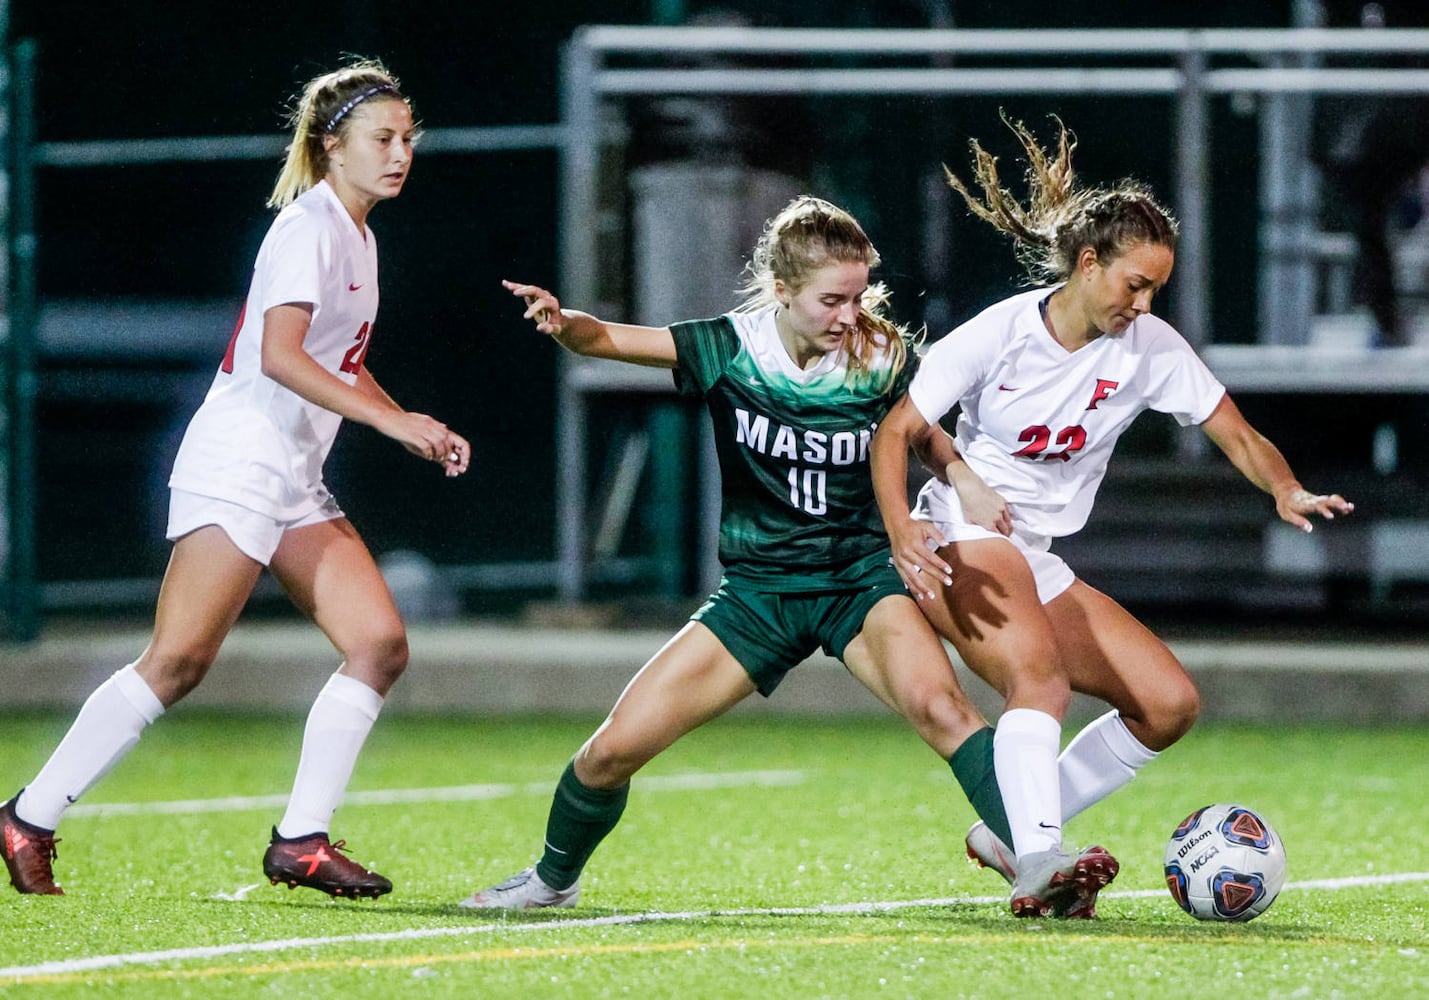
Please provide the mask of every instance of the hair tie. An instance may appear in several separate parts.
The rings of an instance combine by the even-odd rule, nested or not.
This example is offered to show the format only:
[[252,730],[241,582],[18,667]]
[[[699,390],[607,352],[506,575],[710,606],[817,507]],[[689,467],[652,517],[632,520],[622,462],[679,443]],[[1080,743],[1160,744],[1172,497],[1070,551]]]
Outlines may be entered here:
[[356,95],[339,108],[335,114],[329,119],[324,129],[324,133],[331,133],[342,119],[356,106],[371,97],[380,93],[388,93],[401,98],[400,93],[394,85],[384,83],[372,87]]

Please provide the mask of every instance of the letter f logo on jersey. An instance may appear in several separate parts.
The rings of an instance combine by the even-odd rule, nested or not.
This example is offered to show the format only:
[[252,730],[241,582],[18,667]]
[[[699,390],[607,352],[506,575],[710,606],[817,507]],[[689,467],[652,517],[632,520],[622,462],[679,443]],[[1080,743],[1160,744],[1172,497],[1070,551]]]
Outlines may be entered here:
[[1098,378],[1096,383],[1092,397],[1086,409],[1088,411],[1096,409],[1099,402],[1108,398],[1112,392],[1118,388],[1120,382]]

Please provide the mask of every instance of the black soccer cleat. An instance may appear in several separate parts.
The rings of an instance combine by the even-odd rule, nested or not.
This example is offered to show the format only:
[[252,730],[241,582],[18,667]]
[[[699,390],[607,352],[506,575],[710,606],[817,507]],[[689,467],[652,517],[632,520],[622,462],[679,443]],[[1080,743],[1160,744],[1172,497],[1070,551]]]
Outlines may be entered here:
[[345,841],[330,842],[327,833],[321,832],[290,839],[280,837],[274,827],[271,841],[263,857],[263,871],[273,884],[286,884],[290,889],[302,886],[313,888],[335,897],[350,898],[374,898],[392,891],[392,883],[385,877],[370,870],[344,856]]
[[17,891],[23,894],[63,895],[63,889],[54,883],[52,862],[57,856],[56,846],[58,839],[53,836],[54,831],[41,829],[24,822],[14,812],[14,798],[0,805],[0,851],[4,856],[11,883]]

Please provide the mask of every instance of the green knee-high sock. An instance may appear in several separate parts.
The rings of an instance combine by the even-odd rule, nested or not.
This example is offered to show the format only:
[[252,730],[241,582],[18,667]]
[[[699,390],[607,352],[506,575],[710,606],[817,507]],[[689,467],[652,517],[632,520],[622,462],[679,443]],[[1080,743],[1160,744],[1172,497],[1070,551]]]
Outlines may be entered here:
[[953,774],[977,813],[990,830],[1006,843],[1011,845],[1012,837],[994,767],[994,729],[988,725],[968,737],[949,758]]
[[544,853],[536,865],[537,873],[546,884],[555,889],[564,889],[575,883],[589,858],[603,839],[617,824],[626,805],[629,783],[612,790],[590,789],[575,776],[573,761],[562,774],[554,796],[547,823]]

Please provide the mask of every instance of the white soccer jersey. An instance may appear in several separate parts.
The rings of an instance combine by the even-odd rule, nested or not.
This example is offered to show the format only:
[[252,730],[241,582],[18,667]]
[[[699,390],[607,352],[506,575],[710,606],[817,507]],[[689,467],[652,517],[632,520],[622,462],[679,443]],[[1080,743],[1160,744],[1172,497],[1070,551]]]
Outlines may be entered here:
[[[1177,331],[1154,315],[1143,315],[1118,335],[1102,335],[1075,352],[1066,351],[1047,331],[1038,306],[1054,289],[1040,288],[1002,301],[962,324],[930,349],[909,388],[910,400],[930,424],[961,403],[955,443],[970,467],[1009,504],[1017,530],[1051,538],[1073,534],[1085,524],[1117,439],[1138,414],[1147,408],[1171,414],[1184,426],[1205,421],[1226,391]],[[952,489],[936,482],[928,487],[935,491]]]
[[226,355],[204,402],[191,420],[178,453],[169,486],[229,501],[280,520],[301,517],[327,497],[321,470],[341,422],[340,415],[309,402],[261,372],[264,313],[272,307],[292,303],[311,303],[314,312],[302,346],[321,366],[350,385],[356,381],[365,356],[378,305],[378,270],[375,238],[367,227],[359,230],[331,187],[323,180],[279,213],[258,251],[251,286]]

